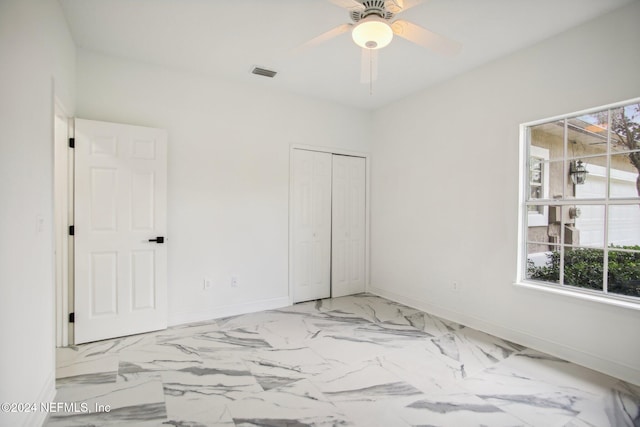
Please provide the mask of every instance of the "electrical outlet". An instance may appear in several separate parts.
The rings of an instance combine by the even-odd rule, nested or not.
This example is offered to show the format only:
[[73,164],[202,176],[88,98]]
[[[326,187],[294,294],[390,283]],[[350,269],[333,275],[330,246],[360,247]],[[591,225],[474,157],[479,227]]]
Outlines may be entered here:
[[454,292],[459,292],[460,288],[460,284],[456,281],[454,281],[453,283],[452,281],[451,290]]
[[212,283],[210,279],[205,278],[203,281],[203,290],[208,290],[212,287]]
[[237,276],[231,276],[231,287],[238,287],[238,280]]

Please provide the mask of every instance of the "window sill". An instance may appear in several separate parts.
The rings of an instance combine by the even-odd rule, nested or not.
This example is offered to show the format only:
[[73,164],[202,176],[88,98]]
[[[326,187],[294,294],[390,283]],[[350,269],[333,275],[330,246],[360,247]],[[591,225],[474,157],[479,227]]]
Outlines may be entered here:
[[546,292],[589,301],[604,304],[615,306],[628,309],[640,311],[640,303],[612,297],[606,297],[576,290],[572,290],[559,288],[553,285],[548,285],[540,283],[535,283],[522,281],[514,282],[514,286]]

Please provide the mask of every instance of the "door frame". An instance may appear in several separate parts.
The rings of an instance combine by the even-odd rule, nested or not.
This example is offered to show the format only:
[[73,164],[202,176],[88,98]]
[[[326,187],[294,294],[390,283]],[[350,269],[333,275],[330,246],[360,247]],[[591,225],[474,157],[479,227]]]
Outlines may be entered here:
[[[68,313],[73,312],[73,240],[68,233],[68,226],[73,223],[73,179],[74,163],[73,150],[69,148],[69,138],[73,138],[73,118],[58,97],[54,96],[52,132],[53,158],[53,220],[55,305],[55,329],[56,347],[64,347],[73,343],[73,328],[70,322]],[[64,138],[58,138],[56,131],[56,119],[62,119],[66,124],[66,134]],[[61,161],[57,161],[57,151],[65,152],[61,157]]]
[[293,158],[294,150],[303,150],[327,153],[346,156],[365,158],[365,266],[365,291],[369,292],[370,286],[370,174],[371,166],[369,153],[332,147],[326,147],[298,144],[291,144],[289,152],[289,220],[288,275],[288,292],[289,304],[293,305],[294,292],[293,287],[293,224],[294,208],[293,204],[294,186],[294,163]]

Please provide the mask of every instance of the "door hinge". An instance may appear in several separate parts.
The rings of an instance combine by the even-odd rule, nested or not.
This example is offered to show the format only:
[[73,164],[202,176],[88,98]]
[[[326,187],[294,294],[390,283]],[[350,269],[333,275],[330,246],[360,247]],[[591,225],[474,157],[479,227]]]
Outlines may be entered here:
[[69,147],[71,148],[75,148],[75,138],[69,138]]
[[75,314],[76,313],[73,312],[69,313],[69,323],[75,323]]
[[73,225],[69,226],[69,234],[70,236],[74,236],[75,234],[75,227],[76,226]]

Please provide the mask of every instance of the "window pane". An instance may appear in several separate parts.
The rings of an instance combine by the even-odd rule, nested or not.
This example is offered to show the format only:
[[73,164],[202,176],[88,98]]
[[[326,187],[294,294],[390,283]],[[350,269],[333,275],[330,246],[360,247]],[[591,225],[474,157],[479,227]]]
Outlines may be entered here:
[[576,235],[577,239],[570,244],[577,246],[588,247],[604,248],[605,209],[604,205],[577,205],[568,208],[569,222],[575,222],[567,225],[577,231]]
[[[529,218],[528,225],[530,228],[532,226],[545,224],[546,226],[547,220],[547,213],[546,215],[547,210],[546,206],[542,205],[528,205],[527,208],[529,214]],[[536,214],[539,215],[544,216],[544,222],[539,224],[535,223],[531,220]]]
[[559,161],[557,162],[550,162],[548,165],[549,170],[548,197],[550,199],[560,199],[565,196],[566,192],[563,191],[563,186],[564,166],[564,162]]
[[538,158],[531,157],[529,161],[528,188],[527,200],[555,199],[559,199],[563,197],[563,171],[564,164],[562,161],[552,162],[545,162]]
[[527,241],[547,243],[560,243],[559,240],[555,241],[549,236],[560,236],[560,225],[562,217],[562,208],[559,206],[537,205],[527,205],[527,228],[528,232]]
[[568,131],[567,136],[568,146],[567,158],[579,158],[591,155],[602,154],[606,154],[607,150],[607,133],[608,113],[606,110],[603,112],[588,114],[568,119]]
[[527,251],[527,279],[558,284],[559,282],[559,246],[554,245],[546,246],[528,244]]
[[611,110],[611,152],[619,152],[636,150],[640,150],[640,103],[629,104],[629,105]]
[[[528,215],[527,240],[529,245],[528,252],[541,252],[550,250],[550,245],[555,245],[560,244],[561,228],[562,208],[559,206],[534,205],[529,207],[531,210]],[[544,215],[544,221],[538,220]],[[534,249],[532,245],[538,246]]]
[[536,154],[534,148],[540,148],[548,151],[548,160],[561,159],[564,157],[564,120],[546,123],[530,127],[529,139],[530,150],[530,154],[535,156]]
[[639,197],[639,193],[638,180],[639,172],[634,163],[640,166],[640,152],[635,152],[631,153],[612,155],[611,158],[610,185],[610,198],[632,198]]
[[[599,156],[578,160],[572,160],[567,162],[568,177],[567,188],[567,198],[586,199],[602,199],[606,197],[607,183],[606,173],[607,161],[607,156]],[[581,166],[587,173],[581,175]]]
[[604,251],[600,249],[584,248],[579,248],[566,246],[564,249],[564,283],[565,285],[598,290],[603,290],[603,279]]
[[608,272],[608,292],[621,295],[640,297],[640,251],[609,251]]
[[619,247],[630,247],[630,249],[640,249],[640,205],[609,205],[608,228],[608,237],[609,245],[613,245]]

